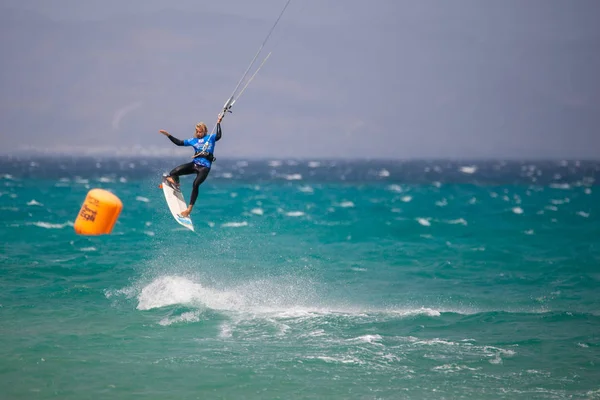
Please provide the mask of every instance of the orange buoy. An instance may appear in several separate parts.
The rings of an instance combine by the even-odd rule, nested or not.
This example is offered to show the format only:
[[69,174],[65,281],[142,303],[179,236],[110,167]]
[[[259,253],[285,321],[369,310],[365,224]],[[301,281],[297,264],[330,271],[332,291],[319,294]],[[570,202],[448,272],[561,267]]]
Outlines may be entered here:
[[91,189],[88,193],[80,211],[74,224],[75,233],[83,235],[94,235],[109,234],[112,230],[122,209],[122,202],[117,196],[110,192],[102,189]]

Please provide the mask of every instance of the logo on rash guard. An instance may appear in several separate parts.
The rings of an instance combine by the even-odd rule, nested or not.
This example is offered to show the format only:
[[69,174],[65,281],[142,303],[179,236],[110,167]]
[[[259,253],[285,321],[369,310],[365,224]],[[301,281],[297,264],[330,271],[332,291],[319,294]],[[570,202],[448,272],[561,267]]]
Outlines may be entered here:
[[208,151],[208,149],[210,146],[210,141],[206,139],[206,141],[204,138],[203,141],[205,140],[205,143],[203,144],[202,151]]
[[204,139],[198,139],[198,140],[193,146],[194,148],[197,152],[203,150],[203,148],[206,146],[205,141],[207,141],[203,138]]

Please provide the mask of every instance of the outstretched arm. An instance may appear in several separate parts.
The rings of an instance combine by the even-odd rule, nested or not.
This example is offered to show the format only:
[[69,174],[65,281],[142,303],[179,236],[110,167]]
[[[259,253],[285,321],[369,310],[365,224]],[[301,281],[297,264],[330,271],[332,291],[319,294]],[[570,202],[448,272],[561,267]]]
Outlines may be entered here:
[[169,134],[167,131],[163,130],[159,130],[159,134],[160,133],[168,137],[171,142],[178,146],[184,146],[184,141],[176,138]]

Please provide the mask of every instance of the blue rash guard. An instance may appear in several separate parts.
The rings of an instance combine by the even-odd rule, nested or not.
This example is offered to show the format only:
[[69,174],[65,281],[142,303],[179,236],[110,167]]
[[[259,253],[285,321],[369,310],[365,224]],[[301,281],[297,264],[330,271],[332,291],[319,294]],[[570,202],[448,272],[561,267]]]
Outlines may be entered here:
[[[201,152],[209,153],[212,156],[214,153],[215,142],[221,139],[222,133],[220,123],[217,124],[216,134],[211,134],[204,137],[202,139],[194,138],[183,140],[178,139],[169,134],[167,135],[170,141],[179,146],[192,146],[195,151],[195,155]],[[193,158],[193,164],[210,168],[213,162],[205,157],[199,156]]]
[[[215,134],[210,134],[201,139],[195,138],[187,139],[183,141],[183,146],[192,146],[197,154],[198,153],[204,151],[213,154],[217,138]],[[206,158],[202,157],[196,157],[192,160],[196,165],[203,166],[210,168],[212,164],[212,162]]]

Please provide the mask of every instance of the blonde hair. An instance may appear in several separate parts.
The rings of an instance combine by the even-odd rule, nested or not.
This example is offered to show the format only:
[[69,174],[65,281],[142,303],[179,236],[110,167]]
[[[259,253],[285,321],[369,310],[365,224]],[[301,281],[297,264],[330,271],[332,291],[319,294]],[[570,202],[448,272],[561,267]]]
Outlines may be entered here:
[[200,122],[196,124],[196,128],[201,130],[201,132],[205,133],[209,132],[208,131],[206,124],[202,122]]

